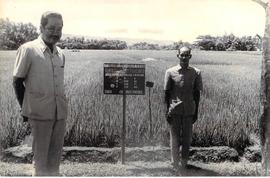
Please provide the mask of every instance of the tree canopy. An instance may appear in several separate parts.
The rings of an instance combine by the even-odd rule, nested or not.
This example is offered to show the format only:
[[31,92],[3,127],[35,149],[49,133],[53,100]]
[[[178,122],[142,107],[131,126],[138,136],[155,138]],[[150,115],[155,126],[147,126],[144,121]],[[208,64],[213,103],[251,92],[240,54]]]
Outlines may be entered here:
[[225,34],[225,35],[216,37],[209,35],[202,35],[197,37],[197,41],[194,43],[202,50],[207,50],[226,51],[224,50],[234,51],[238,50],[243,51],[251,51],[260,50],[261,48],[261,37],[258,35],[253,36],[255,37],[249,36],[238,37],[232,34],[227,35]]
[[16,23],[12,22],[8,19],[0,19],[0,49],[2,50],[6,50],[10,49],[12,50],[16,49],[22,44],[28,41],[30,41],[36,38],[37,38],[38,35],[36,27],[34,26],[30,23]]

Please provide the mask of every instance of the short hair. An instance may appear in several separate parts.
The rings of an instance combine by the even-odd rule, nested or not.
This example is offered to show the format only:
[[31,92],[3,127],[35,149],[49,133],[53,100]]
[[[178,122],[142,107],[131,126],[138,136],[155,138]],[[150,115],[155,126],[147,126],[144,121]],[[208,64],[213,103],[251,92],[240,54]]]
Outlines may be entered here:
[[50,17],[54,17],[61,18],[62,22],[63,20],[62,19],[62,15],[60,13],[51,11],[46,11],[48,12],[43,13],[41,17],[41,24],[44,28],[46,26],[48,22],[48,18]]
[[191,48],[186,46],[184,46],[178,49],[178,51],[179,55],[181,52],[189,53],[190,55],[191,51]]

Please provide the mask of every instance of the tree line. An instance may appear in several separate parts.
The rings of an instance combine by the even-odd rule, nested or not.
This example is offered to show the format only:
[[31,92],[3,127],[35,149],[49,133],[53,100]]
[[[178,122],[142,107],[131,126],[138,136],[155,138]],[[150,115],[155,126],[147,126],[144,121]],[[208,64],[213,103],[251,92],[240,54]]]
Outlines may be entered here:
[[61,41],[57,44],[60,48],[65,49],[95,49],[114,50],[120,50],[125,49],[127,48],[127,44],[125,41],[117,40],[112,40],[104,39],[100,40],[92,39],[86,39],[83,37],[68,37],[64,39],[59,40]]
[[229,34],[229,35],[226,34],[222,36],[216,36],[216,37],[209,35],[204,35],[197,37],[197,42],[196,40],[195,44],[199,49],[203,50],[207,50],[226,51],[237,51],[235,50],[244,51],[254,51],[259,50],[261,49],[262,41],[261,43],[262,39],[261,36],[257,35],[256,34],[253,38],[252,36],[248,36],[238,37],[233,34]]
[[[35,40],[38,36],[38,32],[36,27],[30,23],[17,23],[13,22],[8,19],[1,19],[0,17],[0,50],[14,50],[18,49],[19,46],[28,41]],[[70,49],[122,49],[126,49],[128,44],[124,41],[116,40],[109,40],[105,39],[101,40],[86,39],[83,37],[67,37],[67,38],[60,40],[60,41],[57,45],[63,49],[65,48]]]
[[22,44],[28,41],[30,41],[36,38],[37,38],[38,35],[36,27],[30,23],[16,23],[12,22],[8,19],[0,19],[0,49],[3,50],[12,50],[16,49]]
[[[63,49],[89,49],[120,50],[124,49],[147,50],[175,50],[182,46],[188,46],[192,48],[197,48],[203,50],[213,50],[220,51],[231,50],[252,51],[261,49],[261,37],[257,35],[253,37],[250,36],[238,37],[232,34],[226,35],[221,36],[202,35],[197,37],[197,41],[193,44],[186,42],[181,41],[175,42],[171,44],[165,45],[155,44],[144,42],[135,43],[128,46],[125,41],[117,40],[113,40],[103,39],[99,40],[95,39],[87,39],[84,37],[67,37],[60,40],[57,45]],[[28,41],[30,41],[38,37],[38,33],[37,29],[33,24],[29,23],[17,23],[13,22],[8,19],[0,19],[0,50],[15,50],[22,44]]]

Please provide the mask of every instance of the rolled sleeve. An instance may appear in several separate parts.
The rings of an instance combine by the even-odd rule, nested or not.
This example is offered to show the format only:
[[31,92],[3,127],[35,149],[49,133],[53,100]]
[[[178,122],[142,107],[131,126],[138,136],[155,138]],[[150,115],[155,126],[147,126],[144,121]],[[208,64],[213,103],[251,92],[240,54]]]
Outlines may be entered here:
[[170,72],[167,70],[165,74],[164,83],[164,90],[170,90],[171,88],[171,84],[172,80],[171,82]]
[[21,46],[18,50],[16,55],[16,59],[13,72],[13,76],[24,78],[26,77],[30,67],[31,63],[30,58],[28,58],[28,49],[23,46]]

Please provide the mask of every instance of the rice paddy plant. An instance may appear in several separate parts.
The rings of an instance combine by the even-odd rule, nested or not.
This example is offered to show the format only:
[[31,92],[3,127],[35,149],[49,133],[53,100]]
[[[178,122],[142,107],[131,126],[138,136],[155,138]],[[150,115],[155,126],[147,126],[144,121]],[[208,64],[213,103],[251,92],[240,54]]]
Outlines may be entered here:
[[5,51],[0,54],[1,63],[0,68],[0,145],[1,149],[8,148],[6,147],[14,146],[21,142],[25,135],[29,133],[29,128],[28,124],[22,122],[22,118],[20,115],[20,110],[18,104],[15,99],[15,97],[12,86],[12,71],[14,59],[13,61],[12,59],[15,53],[7,52],[9,51]]
[[[150,127],[148,105],[148,90],[145,95],[133,96],[127,95],[126,120],[126,140],[128,146],[157,145],[168,145],[169,141],[169,129],[164,116],[164,104],[163,79],[166,68],[178,64],[175,51],[108,51],[104,50],[98,51],[83,51],[74,53],[66,50],[65,85],[69,108],[69,112],[67,120],[67,130],[65,140],[65,145],[97,146],[110,147],[119,146],[122,126],[122,95],[103,95],[103,63],[108,62],[137,63],[146,63],[146,81],[154,81],[154,86],[151,90],[152,121],[153,135],[150,135]],[[259,92],[260,70],[260,55],[252,53],[222,52],[214,52],[194,51],[191,65],[200,68],[202,72],[204,87],[201,99],[199,118],[194,126],[193,145],[200,146],[226,145],[241,149],[249,144],[249,135],[258,132],[257,120],[259,116]],[[11,85],[13,64],[15,59],[15,52],[0,52],[1,57],[0,62],[1,81],[0,100],[0,114],[1,118],[0,122],[1,146],[5,148],[14,145],[19,144],[19,138],[23,138],[24,133],[28,131],[23,125],[19,113],[19,108]],[[141,61],[145,58],[152,58],[155,60],[149,61]]]

